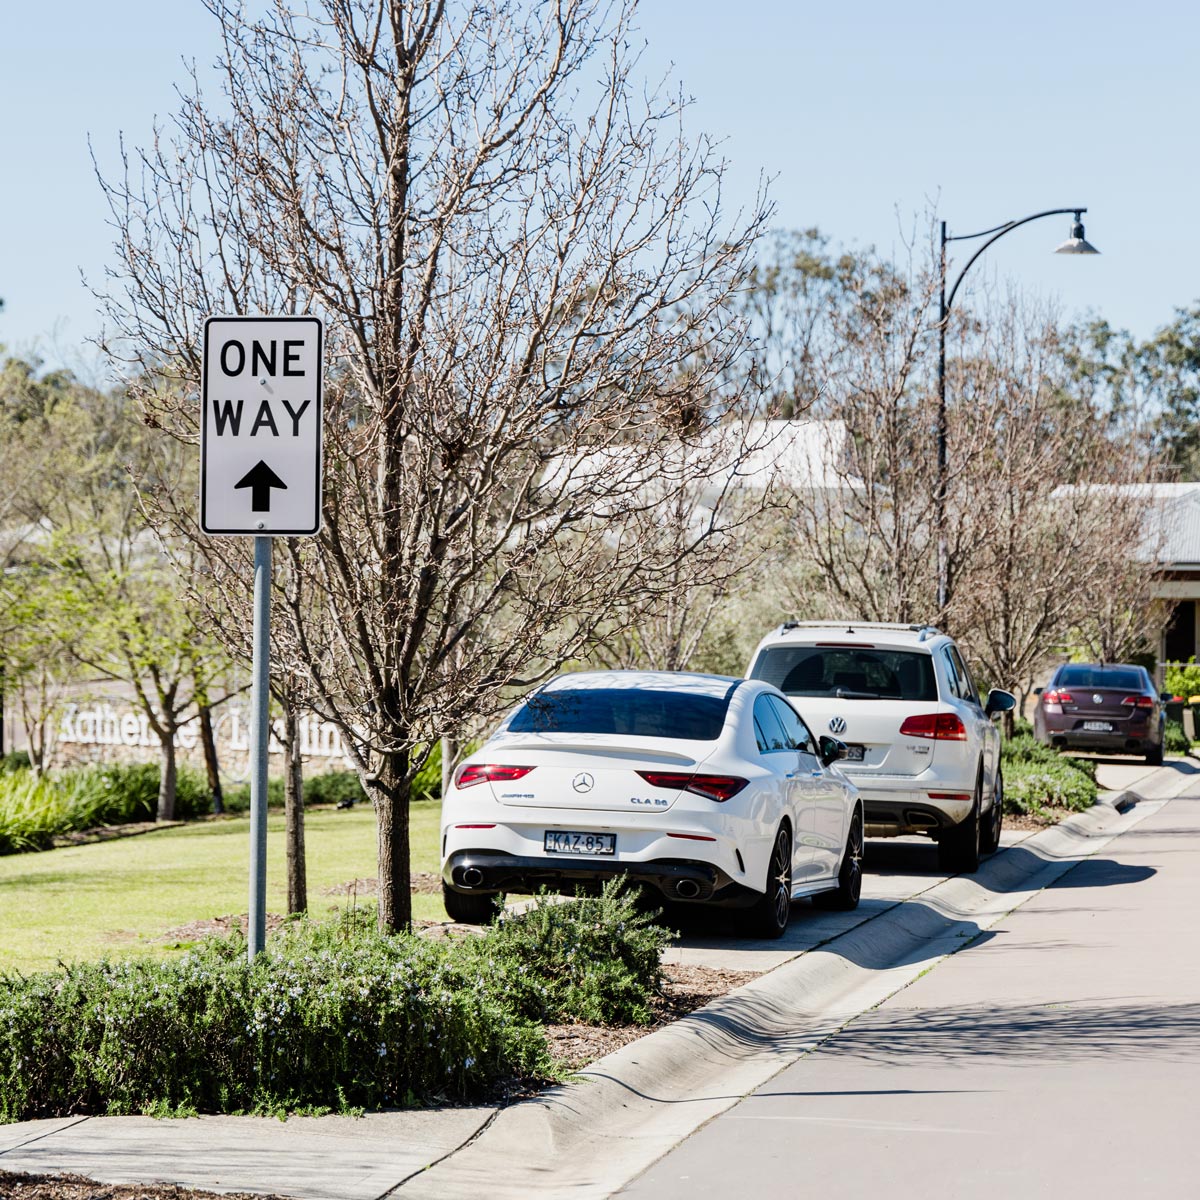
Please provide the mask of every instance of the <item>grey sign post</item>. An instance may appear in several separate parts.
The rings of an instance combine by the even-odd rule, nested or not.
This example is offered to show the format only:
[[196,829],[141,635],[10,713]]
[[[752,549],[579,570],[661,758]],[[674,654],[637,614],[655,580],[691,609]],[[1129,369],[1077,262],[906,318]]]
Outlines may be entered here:
[[253,646],[251,717],[251,834],[248,954],[251,961],[264,947],[266,924],[266,859],[272,547],[273,537],[315,535],[321,526],[323,331],[319,318],[307,316],[260,316],[252,317],[212,317],[206,320],[202,361],[200,523],[204,533],[254,537]]

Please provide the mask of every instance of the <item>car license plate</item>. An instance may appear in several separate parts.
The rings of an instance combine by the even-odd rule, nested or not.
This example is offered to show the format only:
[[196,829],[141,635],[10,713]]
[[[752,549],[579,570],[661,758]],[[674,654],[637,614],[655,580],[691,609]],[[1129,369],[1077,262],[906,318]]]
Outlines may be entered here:
[[1103,732],[1112,732],[1112,723],[1103,721],[1084,721],[1083,726],[1084,731]]
[[865,758],[865,746],[854,744],[856,745],[847,744],[846,749],[845,760],[849,762],[863,762]]
[[590,833],[569,831],[547,830],[544,836],[544,848],[547,853],[555,853],[593,855],[615,855],[615,833]]

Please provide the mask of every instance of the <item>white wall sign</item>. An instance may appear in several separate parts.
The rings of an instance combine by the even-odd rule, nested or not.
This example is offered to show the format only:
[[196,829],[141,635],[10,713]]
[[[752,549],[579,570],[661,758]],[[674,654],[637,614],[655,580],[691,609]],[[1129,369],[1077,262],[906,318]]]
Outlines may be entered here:
[[264,316],[256,317],[211,317],[206,320],[202,361],[200,510],[202,531],[212,534],[275,536],[311,535],[319,532],[321,516],[323,331],[320,319],[309,316]]

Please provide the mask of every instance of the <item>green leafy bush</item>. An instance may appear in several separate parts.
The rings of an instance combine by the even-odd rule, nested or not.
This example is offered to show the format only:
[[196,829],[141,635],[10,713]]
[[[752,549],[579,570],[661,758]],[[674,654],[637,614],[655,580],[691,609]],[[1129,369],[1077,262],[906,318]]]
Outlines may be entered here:
[[641,1024],[650,1020],[653,995],[662,988],[661,954],[673,935],[656,922],[656,915],[639,909],[638,893],[619,878],[605,884],[601,894],[562,903],[551,897],[540,895],[525,913],[499,918],[479,949],[506,979],[506,988],[521,1012],[533,1018],[550,1021],[576,1021],[592,1024]]
[[31,766],[30,755],[25,751],[12,751],[0,756],[0,774],[29,770]]
[[329,924],[294,923],[269,939],[266,950],[248,965],[241,938],[215,939],[179,959],[101,962],[38,975],[0,977],[0,1122],[87,1113],[261,1112],[391,1106],[480,1099],[504,1079],[552,1075],[553,1071],[539,1019],[607,1021],[648,1020],[666,935],[618,888],[607,888],[601,897],[554,904],[542,899],[527,916],[510,919],[479,937],[440,940],[378,935],[371,909],[358,909]]
[[1079,769],[1079,761],[1061,756],[1050,760],[1034,761],[1009,760],[1004,763],[1004,808],[1009,812],[1039,815],[1049,808],[1064,808],[1074,811],[1081,811],[1095,804],[1098,791],[1095,781],[1084,771]]
[[1191,748],[1191,743],[1185,732],[1182,723],[1174,721],[1169,721],[1165,723],[1164,734],[1164,753],[1178,755],[1189,755]]
[[1173,695],[1181,696],[1186,702],[1192,695],[1200,695],[1200,665],[1196,661],[1195,656],[1191,656],[1186,664],[1179,663],[1167,665],[1164,680],[1166,690]]
[[304,777],[303,782],[303,798],[305,804],[334,804],[348,800],[354,802],[365,802],[367,798],[355,771],[335,771]]
[[[224,808],[227,813],[239,813],[248,812],[250,808],[250,783],[242,783],[223,790],[223,800]],[[268,779],[267,796],[268,808],[283,808],[285,803],[284,786],[282,778],[273,777]]]

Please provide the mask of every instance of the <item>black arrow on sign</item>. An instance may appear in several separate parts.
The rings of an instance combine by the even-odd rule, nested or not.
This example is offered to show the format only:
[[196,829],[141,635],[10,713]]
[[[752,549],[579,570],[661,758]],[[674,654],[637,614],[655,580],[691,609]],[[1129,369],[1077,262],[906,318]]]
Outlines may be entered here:
[[248,487],[252,490],[252,512],[270,512],[271,488],[287,490],[287,486],[264,461],[260,460],[235,486],[235,490]]

